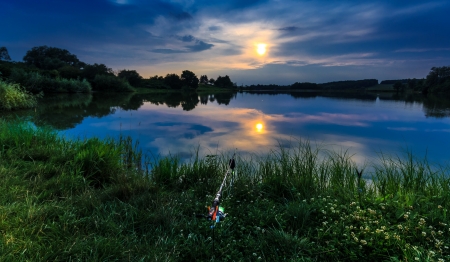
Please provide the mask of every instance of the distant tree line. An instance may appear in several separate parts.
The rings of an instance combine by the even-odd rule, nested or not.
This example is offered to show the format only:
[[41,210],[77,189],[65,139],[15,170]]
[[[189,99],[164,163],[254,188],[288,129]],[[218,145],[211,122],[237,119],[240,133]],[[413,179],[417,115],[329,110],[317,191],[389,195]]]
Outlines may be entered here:
[[[169,89],[179,90],[183,89],[196,90],[201,84],[203,88],[212,87],[231,89],[237,88],[228,75],[210,78],[206,75],[201,75],[199,79],[192,71],[186,70],[182,71],[181,75],[170,73],[165,76],[156,75],[145,79],[135,70],[124,69],[115,72],[104,64],[90,64],[80,61],[77,56],[64,49],[45,46],[38,46],[27,51],[22,62],[12,62],[6,47],[0,47],[0,78],[12,82],[18,83],[30,92],[75,92],[110,91],[131,92],[138,88]],[[417,92],[428,93],[450,93],[450,67],[445,66],[441,67],[433,67],[425,79],[414,79],[384,80],[379,84],[383,85],[391,85],[398,92],[409,89]],[[378,79],[337,81],[319,84],[306,82],[296,82],[290,85],[277,85],[273,84],[265,85],[250,85],[238,87],[242,90],[252,91],[257,90],[275,91],[300,90],[332,90],[364,90],[369,87],[378,85]]]
[[303,82],[301,83],[297,82],[293,84],[289,85],[277,85],[273,84],[267,85],[252,85],[241,87],[241,89],[250,90],[268,90],[277,91],[300,90],[339,90],[358,89],[362,89],[379,84],[377,79],[366,79],[364,80],[358,80],[338,81],[319,84],[307,82]]

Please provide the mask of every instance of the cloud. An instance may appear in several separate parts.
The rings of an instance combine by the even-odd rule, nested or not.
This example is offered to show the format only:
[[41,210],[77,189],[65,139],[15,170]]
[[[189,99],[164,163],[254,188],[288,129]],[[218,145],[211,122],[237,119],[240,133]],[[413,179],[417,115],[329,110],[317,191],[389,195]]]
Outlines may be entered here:
[[282,31],[294,32],[295,31],[299,29],[299,27],[293,26],[289,26],[285,27],[277,29],[277,30]]
[[174,39],[178,40],[183,43],[194,43],[192,44],[179,46],[178,48],[169,49],[169,48],[152,49],[151,52],[166,54],[185,53],[195,52],[199,52],[207,50],[212,48],[215,45],[206,43],[205,42],[195,38],[194,36],[190,35],[185,35],[183,36],[175,36]]
[[189,13],[185,12],[183,12],[173,15],[174,18],[180,21],[193,19],[193,18]]
[[[104,63],[113,68],[136,68],[144,76],[172,73],[189,68],[198,74],[227,74],[235,81],[257,84],[262,79],[276,83],[326,79],[338,77],[330,80],[355,79],[377,75],[381,78],[423,78],[431,67],[445,65],[450,59],[449,49],[441,44],[450,42],[450,27],[446,26],[450,3],[443,1],[390,1],[384,0],[376,2],[340,1],[302,1],[286,0],[280,1],[258,0],[245,1],[169,0],[108,0],[52,1],[17,0],[3,2],[0,12],[3,21],[8,21],[8,26],[3,27],[0,45],[7,47],[12,58],[18,60],[32,47],[42,45],[64,48],[77,55],[80,60],[90,63]],[[257,43],[266,43],[267,51],[263,57],[255,52]],[[365,74],[359,77],[354,71]]]

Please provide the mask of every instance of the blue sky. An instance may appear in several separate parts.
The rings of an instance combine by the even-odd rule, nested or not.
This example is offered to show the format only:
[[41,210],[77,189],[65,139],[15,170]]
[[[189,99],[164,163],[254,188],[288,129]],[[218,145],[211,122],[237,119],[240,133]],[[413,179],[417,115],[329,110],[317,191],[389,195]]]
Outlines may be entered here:
[[[67,49],[82,61],[89,63],[103,63],[115,70],[135,69],[144,77],[174,73],[180,74],[184,70],[191,70],[199,76],[205,74],[212,78],[227,74],[238,84],[291,84],[295,82],[321,82],[374,78],[379,79],[424,78],[433,66],[450,66],[450,1],[300,1],[286,0],[214,1],[174,0],[170,1],[154,0],[81,0],[73,1],[51,0],[0,0],[0,46],[6,46],[13,61],[21,61],[27,50],[33,47],[43,45]],[[257,53],[258,47],[265,49],[264,55]]]

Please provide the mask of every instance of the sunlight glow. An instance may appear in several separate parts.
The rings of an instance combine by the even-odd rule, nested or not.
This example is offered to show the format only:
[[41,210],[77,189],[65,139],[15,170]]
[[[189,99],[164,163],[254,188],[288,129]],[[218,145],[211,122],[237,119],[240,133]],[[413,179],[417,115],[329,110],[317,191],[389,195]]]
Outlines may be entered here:
[[268,45],[264,44],[257,44],[257,50],[256,50],[259,55],[264,55],[266,52],[266,46]]
[[257,131],[259,132],[263,129],[263,125],[260,123],[259,122],[256,126]]

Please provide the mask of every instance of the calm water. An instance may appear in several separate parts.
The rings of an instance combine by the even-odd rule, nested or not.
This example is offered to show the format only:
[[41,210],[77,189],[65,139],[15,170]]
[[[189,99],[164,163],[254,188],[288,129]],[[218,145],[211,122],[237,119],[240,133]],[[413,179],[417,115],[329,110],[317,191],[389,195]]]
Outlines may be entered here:
[[437,97],[408,96],[402,97],[390,94],[326,94],[304,93],[282,94],[256,94],[244,93],[199,95],[195,93],[178,93],[169,95],[159,94],[134,95],[130,94],[108,95],[103,94],[85,95],[67,95],[52,97],[48,96],[41,101],[41,105],[37,111],[14,113],[28,116],[38,125],[50,125],[58,129],[65,137],[99,137],[129,135],[138,140],[142,149],[154,155],[177,154],[184,158],[189,158],[199,145],[201,154],[213,154],[236,149],[243,155],[251,153],[263,154],[280,145],[287,146],[301,139],[307,139],[314,143],[336,151],[347,150],[354,155],[353,159],[359,164],[376,159],[380,152],[387,154],[402,154],[406,148],[412,151],[415,155],[422,158],[426,155],[431,163],[448,164],[450,159],[450,100]]

